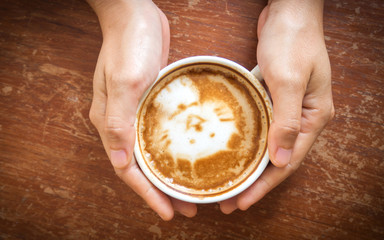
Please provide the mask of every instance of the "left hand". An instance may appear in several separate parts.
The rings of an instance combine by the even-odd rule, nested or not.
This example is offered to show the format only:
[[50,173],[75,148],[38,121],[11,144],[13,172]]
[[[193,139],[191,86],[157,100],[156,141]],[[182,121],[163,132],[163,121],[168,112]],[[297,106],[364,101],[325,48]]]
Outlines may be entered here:
[[133,156],[133,152],[136,131],[134,125],[138,103],[143,93],[156,78],[161,68],[167,65],[170,37],[168,20],[162,11],[150,0],[127,0],[123,1],[115,0],[103,1],[87,0],[98,15],[103,35],[103,41],[94,75],[94,92],[90,115],[90,119],[98,130],[105,149],[117,175],[140,196],[146,201],[148,205],[164,220],[171,220],[176,210],[189,218],[196,214],[197,209],[195,204],[184,202],[167,196],[154,186],[144,175]]
[[234,198],[221,202],[220,207],[223,213],[229,214],[238,208],[244,211],[258,201],[295,171],[300,165],[318,136],[325,126],[332,118],[334,114],[331,86],[331,72],[329,60],[324,41],[322,21],[323,1],[317,0],[300,1],[296,0],[270,1],[260,16],[258,26],[259,41],[257,51],[257,56],[259,67],[271,94],[273,105],[274,117],[268,135],[268,148],[272,165],[269,165],[255,183],[246,190]]

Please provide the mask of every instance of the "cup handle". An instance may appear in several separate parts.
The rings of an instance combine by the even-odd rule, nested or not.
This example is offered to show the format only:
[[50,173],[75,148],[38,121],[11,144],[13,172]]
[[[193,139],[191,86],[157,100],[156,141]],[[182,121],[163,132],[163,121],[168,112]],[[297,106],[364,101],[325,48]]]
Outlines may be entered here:
[[251,71],[252,74],[261,82],[263,81],[263,77],[262,76],[258,65],[256,65]]

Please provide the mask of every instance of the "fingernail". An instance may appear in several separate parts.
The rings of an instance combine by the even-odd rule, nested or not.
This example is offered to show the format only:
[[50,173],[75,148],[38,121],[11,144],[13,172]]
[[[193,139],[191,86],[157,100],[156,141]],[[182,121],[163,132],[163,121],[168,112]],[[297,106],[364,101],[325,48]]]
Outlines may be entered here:
[[236,206],[232,206],[228,208],[227,208],[225,212],[222,213],[229,215],[230,214],[231,214],[238,209]]
[[[236,202],[236,201],[231,200],[227,200],[227,202],[223,204],[220,203],[220,207],[221,211],[225,214],[230,214],[236,210],[238,209]],[[228,202],[229,201],[231,202]]]
[[158,213],[159,217],[163,219],[161,220],[168,221],[172,220],[173,216],[174,218],[174,213],[173,211],[167,214],[168,213]]
[[175,209],[175,211],[184,216],[188,217],[188,212],[184,211],[186,210],[180,209]]
[[292,149],[290,149],[278,148],[277,152],[276,153],[276,160],[279,164],[283,166],[287,165],[290,161],[292,153]]
[[112,165],[116,168],[122,168],[126,166],[128,162],[127,160],[127,156],[125,151],[123,150],[111,150],[111,154],[110,152],[111,157],[111,161]]

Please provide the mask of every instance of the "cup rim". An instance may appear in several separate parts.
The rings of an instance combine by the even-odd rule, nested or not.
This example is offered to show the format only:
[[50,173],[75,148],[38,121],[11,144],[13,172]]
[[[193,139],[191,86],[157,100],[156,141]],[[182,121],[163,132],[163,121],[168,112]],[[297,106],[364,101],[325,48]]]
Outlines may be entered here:
[[192,56],[174,62],[164,68],[159,72],[158,76],[151,86],[146,91],[142,96],[139,102],[137,110],[135,126],[136,130],[136,136],[134,150],[134,155],[141,170],[150,182],[164,193],[174,198],[184,201],[194,203],[210,203],[222,201],[228,199],[237,195],[246,189],[256,181],[262,173],[268,164],[269,158],[268,145],[266,144],[264,155],[252,173],[236,187],[220,194],[201,196],[181,192],[168,186],[156,177],[152,173],[142,155],[138,140],[139,137],[137,129],[139,115],[143,103],[147,97],[150,91],[158,81],[171,72],[182,67],[184,65],[186,66],[194,64],[207,64],[211,63],[223,65],[232,69],[239,73],[249,80],[249,81],[257,90],[263,99],[266,108],[266,112],[269,118],[268,125],[269,128],[272,118],[272,103],[266,91],[255,76],[247,69],[235,62],[224,58],[213,56]]

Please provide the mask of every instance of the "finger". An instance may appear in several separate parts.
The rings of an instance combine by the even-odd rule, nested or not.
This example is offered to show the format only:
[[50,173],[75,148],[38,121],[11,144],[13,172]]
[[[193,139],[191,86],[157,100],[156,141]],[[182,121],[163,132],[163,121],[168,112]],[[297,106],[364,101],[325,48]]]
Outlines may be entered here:
[[[110,143],[111,139],[106,132],[109,128],[106,128],[104,119],[106,114],[106,97],[96,97],[96,93],[95,95],[93,105],[91,112],[95,112],[91,115],[99,115],[94,122],[95,126],[98,128],[102,141],[114,167],[117,175],[140,196],[146,201],[146,202],[162,219],[167,221],[172,219],[174,215],[172,205],[168,197],[152,185],[143,174],[141,170],[139,169],[135,160],[134,159],[128,163],[127,156],[123,156],[124,159],[122,164],[116,161],[116,156],[111,155],[110,151],[111,147]],[[130,139],[122,137],[121,139],[129,145],[129,141],[134,141],[134,138]],[[104,98],[104,104],[102,103]],[[113,137],[112,140],[116,140]]]
[[252,205],[257,202],[261,199],[269,192],[289,176],[297,169],[317,137],[319,131],[314,131],[307,133],[300,133],[297,138],[296,142],[292,156],[292,161],[284,167],[280,168],[272,165],[269,165],[260,177],[254,184],[243,192],[238,197],[237,205],[239,209],[244,210],[248,209]]
[[185,202],[177,199],[171,198],[171,200],[174,210],[185,216],[190,218],[195,216],[197,213],[197,208],[196,204]]
[[237,204],[238,208],[242,210],[246,210],[261,199],[276,186],[284,180],[291,173],[290,168],[291,164],[289,164],[283,168],[279,168],[272,165],[269,165],[257,181],[242,193],[238,197]]
[[161,68],[163,68],[167,65],[168,61],[169,50],[170,42],[170,32],[169,23],[167,18],[165,14],[158,8],[157,7],[158,13],[159,13],[162,27],[162,53]]
[[131,75],[121,72],[120,73],[108,74],[106,80],[107,94],[108,98],[107,99],[106,112],[104,126],[104,134],[109,146],[106,149],[112,164],[116,168],[125,168],[132,159],[135,137],[135,126],[134,126],[136,115],[136,110],[140,96],[142,92],[139,88],[142,78],[138,75]]
[[126,168],[122,169],[115,169],[117,175],[132,189],[142,198],[145,200],[149,207],[153,209],[163,220],[168,221],[172,219],[174,215],[174,212],[172,204],[169,198],[163,193],[153,185],[147,179],[139,168],[135,161],[131,161],[131,163]]
[[274,165],[278,167],[284,167],[290,162],[292,155],[294,145],[301,128],[301,117],[302,103],[306,87],[306,82],[307,76],[303,76],[300,74],[290,74],[289,71],[274,71],[273,73],[267,70],[264,74],[266,82],[270,90],[273,101],[273,120],[268,135],[268,146],[271,160]]
[[304,107],[302,111],[301,124],[300,132],[295,142],[290,163],[286,166],[282,168],[278,168],[274,166],[270,165],[253,185],[238,196],[237,205],[239,209],[245,210],[261,199],[270,191],[290,175],[298,168],[320,133],[331,119],[334,115],[334,110],[332,100],[332,95],[329,75],[317,74],[315,71],[311,80],[311,84],[316,83],[323,83],[317,88],[313,88],[310,84],[309,89],[315,89],[305,96],[303,103]]
[[331,77],[331,71],[330,66],[329,59],[326,52],[324,54],[323,61],[319,61],[314,70],[310,81],[308,86],[306,95],[303,102],[303,119],[306,124],[302,124],[302,128],[301,131],[308,132],[312,129],[317,129],[321,131],[328,122],[334,117],[335,113],[333,102],[332,94]]
[[265,24],[266,20],[268,16],[269,9],[269,5],[267,5],[262,11],[259,16],[258,22],[257,33],[257,34],[260,38],[261,32]]
[[106,108],[107,99],[105,82],[103,70],[101,66],[103,65],[102,56],[101,52],[96,67],[93,80],[93,96],[92,103],[89,114],[89,118],[98,131],[102,141],[105,149],[109,148],[105,138],[104,137],[104,124],[105,120]]
[[269,192],[288,177],[298,168],[313,144],[321,131],[324,127],[323,116],[319,113],[323,112],[311,109],[303,109],[302,126],[302,130],[297,137],[292,156],[292,160],[289,164],[282,168],[278,168],[271,165],[267,167],[267,168],[256,182],[249,188],[239,195],[237,203],[238,209],[245,210],[261,199]]
[[237,196],[226,200],[219,203],[221,211],[225,214],[230,214],[238,208],[237,205]]

